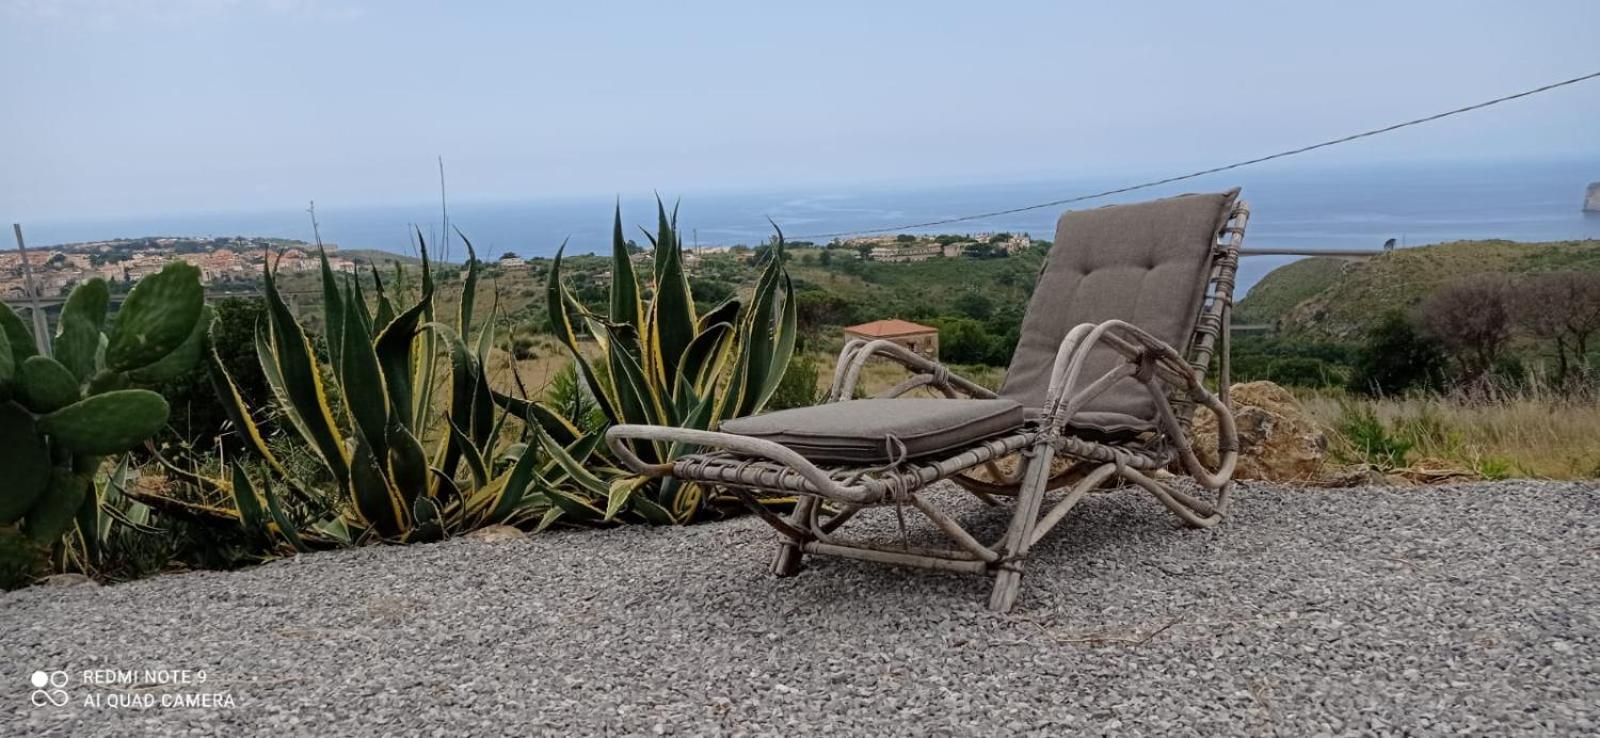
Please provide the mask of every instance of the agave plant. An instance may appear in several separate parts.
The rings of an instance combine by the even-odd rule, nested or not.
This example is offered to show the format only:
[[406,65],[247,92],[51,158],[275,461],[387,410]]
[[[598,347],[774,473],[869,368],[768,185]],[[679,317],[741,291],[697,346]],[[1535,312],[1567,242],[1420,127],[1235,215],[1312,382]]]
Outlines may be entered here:
[[[649,285],[636,274],[618,208],[614,221],[612,279],[607,313],[598,315],[575,298],[562,279],[562,249],[555,258],[548,284],[549,311],[556,336],[568,349],[579,373],[607,421],[713,429],[723,420],[760,412],[777,388],[794,349],[796,334],[796,304],[784,261],[781,229],[748,302],[733,297],[701,315],[697,311],[685,269],[675,207],[670,215],[658,199],[658,228],[655,235],[645,234],[653,246]],[[574,475],[575,485],[545,491],[556,508],[574,520],[588,522],[625,517],[656,523],[688,523],[720,508],[719,501],[697,484],[635,476],[607,465],[586,476]],[[667,462],[693,449],[661,443],[637,442],[634,450],[648,462]],[[597,371],[580,347],[580,330],[597,342],[605,371]],[[540,440],[554,458],[563,455],[551,438],[542,434]],[[513,402],[508,406],[537,413],[538,405],[525,408]]]
[[11,571],[34,572],[48,553],[59,553],[58,562],[91,560],[106,528],[94,480],[105,456],[131,450],[157,433],[168,422],[169,406],[159,394],[140,387],[167,381],[191,369],[202,352],[207,313],[197,268],[175,261],[136,285],[108,326],[109,288],[102,278],[77,285],[65,301],[49,356],[38,353],[33,334],[12,310],[0,302],[0,446],[0,468],[7,476],[0,488],[0,554]]
[[[316,493],[314,481],[296,478],[271,449],[219,357],[212,355],[209,365],[213,383],[233,425],[269,471],[255,479],[237,461],[211,477],[163,460],[178,476],[220,495],[227,503],[218,510],[190,506],[176,511],[192,517],[236,524],[267,549],[295,550],[373,540],[411,541],[433,539],[482,525],[541,521],[549,509],[542,489],[563,484],[598,445],[599,434],[582,435],[556,413],[536,414],[568,464],[557,463],[523,445],[501,449],[502,428],[510,416],[493,403],[485,369],[494,340],[494,320],[485,320],[469,346],[480,269],[469,241],[469,258],[459,310],[452,324],[435,320],[435,281],[423,243],[420,294],[414,305],[398,310],[375,269],[372,305],[357,274],[335,275],[324,252],[321,269],[327,363],[322,365],[312,339],[285,303],[270,263],[263,273],[267,316],[256,337],[258,357],[275,400],[274,408],[320,463],[335,488],[335,504],[310,525],[297,524],[280,494],[280,487],[305,509],[330,496]],[[436,413],[433,393],[448,369],[446,409]]]

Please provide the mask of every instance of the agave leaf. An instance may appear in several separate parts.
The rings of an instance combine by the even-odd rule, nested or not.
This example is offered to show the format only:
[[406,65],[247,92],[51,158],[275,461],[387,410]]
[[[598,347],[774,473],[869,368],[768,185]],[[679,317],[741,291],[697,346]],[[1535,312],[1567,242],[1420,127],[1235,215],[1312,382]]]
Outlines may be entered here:
[[112,529],[111,523],[125,527],[145,535],[161,535],[167,533],[166,529],[150,525],[147,521],[149,508],[141,503],[131,503],[130,507],[136,506],[138,510],[146,514],[135,516],[115,507],[103,507],[102,512],[106,520],[102,525],[102,538],[100,545],[104,546],[106,534]]
[[411,507],[400,493],[386,477],[363,434],[353,435],[353,452],[349,469],[351,497],[361,520],[369,525],[381,537],[392,538],[400,535],[412,527]]
[[324,305],[324,324],[330,360],[336,372],[341,365],[343,342],[341,333],[345,323],[344,312],[345,302],[344,297],[339,289],[339,283],[332,269],[325,249],[319,245],[319,257]]
[[466,336],[471,329],[477,282],[479,277],[479,268],[474,249],[469,239],[456,228],[456,233],[462,240],[468,250],[467,273],[464,279],[459,310],[457,332]]
[[618,415],[615,409],[615,404],[603,385],[598,380],[588,362],[582,355],[573,326],[571,309],[577,302],[567,291],[561,277],[561,265],[565,242],[554,257],[547,287],[548,306],[552,327],[559,341],[567,348],[580,369],[579,373],[587,385],[605,417],[612,423],[618,422]]
[[266,502],[266,508],[278,533],[298,552],[304,553],[311,550],[299,533],[297,528],[285,513],[279,497],[273,490],[270,482],[265,482],[262,487],[262,495]]
[[697,328],[702,333],[710,327],[719,323],[726,323],[732,325],[738,324],[742,302],[736,297],[730,297],[701,316]]
[[793,355],[797,334],[797,307],[790,279],[786,273],[783,277],[783,304],[777,325],[773,351],[768,370],[756,403],[750,410],[751,414],[761,412],[778,387]]
[[[341,487],[346,485],[350,477],[350,462],[325,392],[320,370],[309,340],[283,300],[271,270],[265,270],[264,291],[267,298],[270,345],[262,364],[263,369],[285,408],[294,408],[290,419],[321,458]],[[258,354],[262,343],[258,337]]]
[[[598,431],[587,434],[564,447],[567,457],[580,466],[585,465],[604,439],[604,433]],[[537,476],[553,485],[563,484],[569,477],[561,461],[551,457],[540,466]]]
[[345,309],[345,324],[340,332],[343,340],[342,363],[338,370],[345,406],[356,429],[362,434],[375,457],[384,458],[388,454],[389,398],[384,376],[370,336],[368,325],[359,318],[359,310]]
[[526,448],[511,469],[502,476],[504,480],[500,497],[489,514],[488,522],[500,522],[510,515],[525,498],[534,482],[534,477],[537,473],[539,455]]
[[585,499],[563,489],[552,487],[546,487],[543,492],[553,505],[577,520],[589,522],[599,522],[605,520],[605,512]]
[[627,504],[629,500],[638,489],[652,481],[652,478],[644,476],[618,477],[611,482],[608,492],[605,514],[605,520],[609,521],[613,520],[616,514]]
[[427,496],[429,491],[429,474],[425,450],[418,439],[404,426],[391,420],[388,430],[388,477],[398,492],[404,504],[409,506],[418,496]]
[[699,484],[684,482],[676,478],[672,478],[673,485],[663,485],[670,490],[668,495],[663,499],[664,506],[672,515],[675,521],[684,522],[696,519],[703,500],[704,489]]
[[503,475],[490,480],[485,484],[479,486],[466,496],[459,520],[463,527],[479,527],[490,523],[490,514],[498,509],[507,496],[507,477]]
[[564,445],[572,442],[579,434],[577,427],[563,415],[543,402],[526,400],[493,391],[492,396],[494,402],[502,407],[508,412],[528,422],[537,424],[553,437],[558,442]]
[[484,459],[466,433],[452,420],[449,424],[449,430],[457,448],[467,462],[472,483],[471,490],[481,489],[488,481],[487,466]]
[[535,428],[535,434],[546,454],[555,460],[566,474],[582,489],[594,497],[605,497],[609,492],[609,485],[587,469],[564,448],[555,442],[546,434]]
[[[410,417],[414,423],[419,419],[431,417],[433,387],[438,366],[438,335],[432,331],[424,331],[420,354],[415,361],[415,368],[411,385],[415,396],[415,401]],[[418,229],[417,236],[422,269],[421,274],[421,298],[418,303],[423,305],[422,317],[423,323],[432,324],[435,319],[433,299],[434,288],[425,241]]]
[[409,532],[406,541],[414,541],[432,540],[448,535],[447,514],[434,500],[423,497],[416,499],[414,510],[415,525]]
[[[623,421],[630,423],[672,425],[671,418],[656,389],[658,385],[651,383],[637,356],[625,349],[608,351],[611,384],[615,387],[618,410]],[[633,340],[626,326],[605,325],[604,330],[609,332],[613,346],[627,347]]]
[[644,324],[644,307],[638,282],[624,235],[620,210],[620,201],[615,210],[613,233],[613,257],[612,280],[610,295],[610,316],[613,321],[629,323],[641,331]]
[[346,318],[348,322],[350,313],[354,313],[366,330],[369,335],[373,332],[374,319],[366,301],[358,273],[349,273],[346,277],[347,298],[346,303]]
[[385,289],[380,272],[375,263],[368,263],[372,276],[377,304],[377,309],[374,315],[374,326],[380,327],[388,325],[396,316],[396,310]]
[[463,439],[457,439],[451,434],[440,467],[447,474],[454,475],[456,465],[463,453],[470,449],[481,457],[487,449],[493,426],[493,405],[484,370],[459,335],[450,335],[452,374],[449,421],[465,434]]
[[551,526],[567,513],[559,507],[552,507],[544,513],[533,532],[537,533],[542,532]]
[[[432,294],[425,291],[417,303],[387,323],[377,337],[374,348],[389,396],[391,415],[401,424],[410,429],[415,420],[413,401],[413,349],[419,326],[431,304]],[[432,361],[432,356],[425,356],[422,361]]]
[[[106,476],[105,482],[99,495],[99,503],[96,507],[96,520],[92,534],[98,543],[104,543],[108,538],[111,531],[113,515],[117,515],[116,522],[127,519],[126,525],[133,527],[144,525],[144,520],[136,521],[122,513],[122,504],[131,454],[123,454],[116,465]],[[146,507],[138,503],[130,503],[129,508],[137,506],[141,512],[148,512]]]
[[658,348],[653,353],[663,364],[659,367],[652,367],[667,387],[672,385],[666,378],[676,376],[678,359],[696,334],[696,315],[691,290],[682,264],[681,245],[675,231],[676,206],[670,222],[658,198],[658,209],[661,230],[657,240],[656,255],[656,293],[652,301],[651,324],[648,331],[651,345]]
[[267,530],[267,522],[260,499],[242,465],[235,461],[231,465],[233,499],[240,516],[241,525],[250,536],[264,540],[271,540]]
[[669,511],[644,495],[633,495],[631,509],[648,523],[655,525],[673,525],[679,523]]
[[266,461],[270,468],[288,481],[291,489],[303,500],[310,501],[314,498],[304,487],[292,478],[285,467],[267,445],[258,425],[254,421],[236,385],[213,348],[208,354],[207,366],[209,378],[226,416],[256,454]]
[[705,387],[709,384],[706,370],[715,364],[714,359],[720,354],[725,343],[733,334],[733,325],[723,321],[704,328],[686,348],[678,362],[680,377],[686,380],[694,387]]

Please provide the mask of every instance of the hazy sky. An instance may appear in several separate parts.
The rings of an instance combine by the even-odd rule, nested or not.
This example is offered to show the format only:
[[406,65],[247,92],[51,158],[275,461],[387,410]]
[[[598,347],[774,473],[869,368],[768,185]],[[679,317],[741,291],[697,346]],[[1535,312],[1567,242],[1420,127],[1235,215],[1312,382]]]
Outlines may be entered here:
[[[949,182],[1122,173],[1160,173],[1278,150],[1600,69],[1600,2],[1066,2],[545,3],[342,0],[0,0],[0,218],[17,219],[257,208],[314,198],[352,204],[426,201],[436,193],[435,155],[447,159],[452,196],[460,200],[613,192],[654,187],[672,193],[889,181]],[[1381,160],[1593,156],[1600,152],[1600,80],[1555,93],[1310,158],[1318,165]]]

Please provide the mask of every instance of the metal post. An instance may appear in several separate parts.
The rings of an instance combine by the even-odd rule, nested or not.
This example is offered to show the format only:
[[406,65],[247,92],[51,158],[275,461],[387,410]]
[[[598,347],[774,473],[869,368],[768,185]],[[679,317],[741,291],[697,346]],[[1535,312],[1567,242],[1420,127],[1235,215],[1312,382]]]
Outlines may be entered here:
[[23,234],[19,223],[14,223],[13,228],[24,274],[26,290],[30,299],[35,342],[39,353],[47,357],[52,356],[48,322],[40,303],[40,290],[35,281],[26,249]]

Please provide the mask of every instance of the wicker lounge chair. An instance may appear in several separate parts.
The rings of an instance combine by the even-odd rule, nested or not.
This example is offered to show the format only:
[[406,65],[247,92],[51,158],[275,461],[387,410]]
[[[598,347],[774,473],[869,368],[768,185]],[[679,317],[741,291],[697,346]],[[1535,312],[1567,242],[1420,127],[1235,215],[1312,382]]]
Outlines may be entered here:
[[[1027,554],[1090,490],[1113,482],[1146,489],[1188,525],[1208,528],[1225,515],[1237,443],[1228,397],[1228,325],[1235,274],[1249,210],[1233,190],[1067,213],[1060,218],[1052,254],[1041,272],[1022,325],[1021,338],[1002,388],[994,393],[889,340],[851,340],[841,351],[826,404],[725,421],[718,432],[635,425],[617,425],[606,434],[610,447],[638,472],[729,488],[782,534],[772,570],[781,577],[795,574],[808,553],[993,576],[992,610],[1008,611],[1016,599]],[[944,549],[913,548],[900,541],[847,540],[839,530],[862,509],[888,505],[914,507],[954,544]],[[1012,498],[1011,524],[999,541],[983,543],[920,492],[949,478],[991,505]],[[913,374],[876,399],[851,400],[865,363],[874,356],[899,362]],[[1202,406],[1218,417],[1218,468],[1206,469],[1194,452],[1189,432],[1193,411]],[[701,449],[667,464],[645,464],[629,446],[638,442],[678,443]],[[799,502],[785,518],[755,503],[753,492],[799,494]],[[1203,383],[1214,356],[1218,359],[1218,394]],[[918,387],[938,390],[945,398],[900,398]],[[1069,487],[1042,515],[1047,490]],[[1009,473],[995,462],[1020,453]]]

